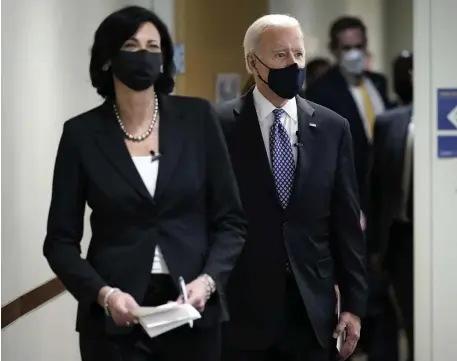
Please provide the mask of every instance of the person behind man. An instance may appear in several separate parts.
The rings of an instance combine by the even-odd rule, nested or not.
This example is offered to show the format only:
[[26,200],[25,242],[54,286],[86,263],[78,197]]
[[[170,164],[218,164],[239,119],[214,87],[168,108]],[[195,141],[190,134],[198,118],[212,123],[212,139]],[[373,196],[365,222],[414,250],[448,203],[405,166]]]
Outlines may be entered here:
[[305,83],[306,87],[310,86],[319,78],[325,74],[326,74],[329,69],[330,71],[331,65],[330,61],[324,58],[315,58],[307,62],[305,69],[306,74]]
[[395,90],[401,106],[377,117],[374,136],[374,152],[371,187],[372,191],[372,217],[369,223],[368,232],[373,255],[372,261],[380,271],[384,268],[388,271],[402,316],[403,326],[408,337],[409,353],[409,361],[414,360],[413,285],[414,272],[413,265],[413,149],[414,127],[412,120],[413,85],[412,81],[413,57],[409,51],[403,51],[394,61],[393,69]]
[[305,72],[305,80],[303,88],[300,90],[299,95],[305,99],[306,93],[306,88],[308,87],[324,74],[331,68],[331,64],[327,59],[323,58],[314,58],[306,63]]
[[[267,15],[256,20],[247,30],[244,41],[245,60],[248,72],[253,74],[256,86],[242,97],[218,106],[217,111],[222,124],[249,224],[246,245],[229,280],[226,294],[230,311],[230,319],[223,331],[223,361],[287,360],[328,361],[335,356],[335,336],[347,330],[347,338],[341,350],[341,356],[346,359],[353,351],[360,335],[360,318],[365,314],[366,300],[365,244],[359,221],[360,212],[349,125],[341,116],[321,106],[307,101],[297,96],[304,81],[305,54],[303,34],[298,20],[286,15]],[[335,313],[336,301],[334,286],[337,282],[342,296],[342,313],[338,323]]]
[[[92,85],[105,100],[103,104],[66,122],[57,153],[47,231],[43,249],[50,266],[68,290],[78,301],[77,329],[79,336],[82,361],[146,360],[181,360],[216,361],[220,359],[220,338],[221,322],[227,319],[224,290],[229,275],[244,245],[246,223],[223,135],[211,105],[203,99],[170,96],[174,86],[173,44],[165,24],[153,12],[141,7],[131,6],[112,13],[100,25],[95,34],[90,65]],[[179,289],[181,275],[187,282],[188,301],[203,314],[192,329],[186,325],[152,339],[134,322],[133,311],[141,305],[154,306],[175,300],[182,302]],[[81,242],[86,204],[92,209],[91,224],[92,237],[86,259],[81,257]]]
[[367,214],[369,205],[368,192],[368,176],[370,165],[372,137],[376,115],[383,113],[389,104],[387,97],[387,80],[383,75],[365,70],[368,39],[366,27],[358,17],[344,16],[336,20],[331,26],[329,47],[338,64],[320,78],[316,82],[306,89],[305,98],[332,110],[348,120],[350,125],[353,143],[355,166],[360,193],[362,210]]

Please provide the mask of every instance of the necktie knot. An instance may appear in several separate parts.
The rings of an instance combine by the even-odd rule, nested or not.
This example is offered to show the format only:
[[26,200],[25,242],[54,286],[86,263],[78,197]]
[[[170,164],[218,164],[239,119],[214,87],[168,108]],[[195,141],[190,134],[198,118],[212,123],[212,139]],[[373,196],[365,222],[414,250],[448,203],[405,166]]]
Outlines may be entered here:
[[277,108],[273,110],[273,113],[275,122],[276,122],[280,121],[282,117],[285,112],[282,108]]

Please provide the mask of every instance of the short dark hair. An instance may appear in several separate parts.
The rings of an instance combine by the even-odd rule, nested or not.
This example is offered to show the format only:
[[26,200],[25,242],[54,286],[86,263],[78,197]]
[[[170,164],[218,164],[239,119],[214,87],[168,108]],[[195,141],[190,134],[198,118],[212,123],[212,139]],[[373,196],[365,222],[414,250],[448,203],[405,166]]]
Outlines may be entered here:
[[332,23],[329,34],[330,38],[330,45],[331,49],[337,49],[339,40],[338,38],[339,34],[344,31],[350,29],[359,29],[362,31],[364,39],[365,46],[367,42],[366,30],[366,26],[360,18],[352,16],[343,16],[338,18]]
[[413,99],[413,86],[411,77],[411,73],[413,69],[413,55],[409,50],[405,50],[395,57],[392,64],[393,76],[394,88],[395,92],[404,104],[410,104]]
[[154,86],[156,92],[168,94],[172,92],[175,84],[174,79],[175,71],[175,67],[173,59],[173,45],[171,37],[166,25],[154,12],[139,6],[127,6],[109,15],[99,26],[95,33],[93,45],[91,51],[91,57],[89,70],[92,84],[97,90],[98,94],[105,98],[110,97],[114,97],[114,87],[111,68],[107,70],[102,69],[120,50],[123,44],[131,37],[135,34],[141,25],[148,22],[153,24],[157,29],[161,38],[161,47],[163,62],[163,71],[157,80]]
[[306,82],[309,83],[309,81],[314,79],[316,75],[316,71],[321,67],[326,66],[330,67],[331,65],[330,61],[325,58],[319,57],[313,59],[306,63]]

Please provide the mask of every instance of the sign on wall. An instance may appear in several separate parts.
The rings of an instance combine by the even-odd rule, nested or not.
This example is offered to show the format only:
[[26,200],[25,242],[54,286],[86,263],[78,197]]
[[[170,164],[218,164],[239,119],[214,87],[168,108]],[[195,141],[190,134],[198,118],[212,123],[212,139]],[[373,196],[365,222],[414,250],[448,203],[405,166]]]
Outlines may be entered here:
[[231,100],[239,96],[241,91],[241,78],[240,74],[234,73],[221,73],[217,74],[216,83],[216,101],[217,103]]
[[455,89],[438,89],[437,110],[438,108],[438,130],[457,130],[457,88]]
[[449,88],[447,89],[438,89],[437,96],[437,126],[439,133],[437,140],[438,152],[438,158],[457,158],[457,88]]
[[457,158],[457,135],[442,135],[438,136],[438,157],[441,158]]

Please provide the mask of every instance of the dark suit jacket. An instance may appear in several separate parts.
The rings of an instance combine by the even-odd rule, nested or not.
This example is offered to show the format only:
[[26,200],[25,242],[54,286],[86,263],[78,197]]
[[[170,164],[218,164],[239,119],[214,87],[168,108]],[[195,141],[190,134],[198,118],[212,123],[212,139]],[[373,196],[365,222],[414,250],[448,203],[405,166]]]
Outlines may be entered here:
[[[360,192],[362,210],[367,214],[369,205],[369,196],[368,192],[369,172],[371,164],[371,145],[366,135],[362,119],[352,95],[349,90],[347,83],[342,74],[339,67],[335,66],[321,77],[306,90],[305,95],[306,99],[328,108],[334,111],[349,121],[352,136],[355,168]],[[387,95],[387,80],[383,75],[371,72],[365,72],[365,76],[369,78],[377,89],[386,107],[390,107]]]
[[[246,223],[223,135],[209,103],[201,99],[160,95],[160,165],[155,196],[151,197],[135,168],[109,101],[103,105],[66,122],[56,158],[52,195],[44,253],[51,267],[69,291],[79,302],[77,330],[81,332],[103,332],[116,333],[129,332],[128,328],[116,327],[110,318],[104,316],[104,311],[96,302],[99,291],[105,285],[116,287],[130,294],[141,304],[148,285],[156,244],[160,246],[177,288],[179,275],[189,282],[202,273],[208,273],[216,282],[219,296],[213,307],[208,307],[201,322],[210,324],[227,319],[224,290],[228,277],[244,244]],[[86,260],[80,257],[80,243],[83,233],[83,220],[86,203],[92,209],[91,220],[92,237]]]
[[359,208],[357,186],[353,163],[351,135],[347,121],[332,111],[297,97],[299,130],[299,138],[303,146],[298,148],[298,160],[294,189],[288,208],[284,211],[278,203],[273,177],[267,157],[253,100],[252,90],[247,95],[220,106],[217,111],[222,124],[239,187],[242,201],[249,223],[247,241],[239,260],[230,278],[227,293],[231,319],[227,327],[226,341],[244,349],[265,347],[272,342],[281,330],[279,316],[283,311],[286,275],[285,264],[289,260],[312,325],[318,338],[323,345],[328,345],[335,323],[335,300],[334,284],[338,283],[343,297],[343,310],[362,316],[365,311],[366,301],[365,244],[359,222]]
[[411,106],[393,109],[379,116],[378,116],[375,124],[373,165],[371,178],[372,208],[372,214],[370,218],[368,230],[370,241],[369,243],[373,253],[379,253],[384,256],[388,248],[390,228],[401,208],[402,204],[402,182],[404,163],[404,154],[409,125],[411,118]]

